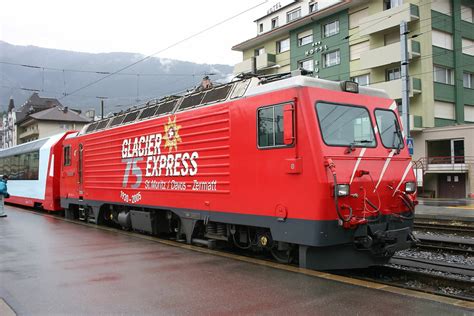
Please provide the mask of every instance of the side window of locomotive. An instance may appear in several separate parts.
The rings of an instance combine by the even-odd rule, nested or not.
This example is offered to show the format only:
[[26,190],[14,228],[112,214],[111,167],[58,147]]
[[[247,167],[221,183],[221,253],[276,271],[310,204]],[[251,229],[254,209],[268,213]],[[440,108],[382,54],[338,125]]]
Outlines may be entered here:
[[400,149],[404,147],[403,140],[400,127],[396,116],[394,112],[390,110],[375,109],[375,115],[378,129],[382,143],[384,147],[389,148]]
[[71,164],[71,146],[66,146],[63,148],[64,154],[63,152],[64,162],[64,166],[70,166]]
[[321,102],[317,102],[316,107],[317,117],[319,122],[320,128],[324,142],[328,145],[333,146],[370,147],[376,147],[376,142],[372,125],[369,113],[366,108],[358,106],[352,106]]
[[258,137],[258,147],[261,148],[277,147],[286,146],[284,143],[284,139],[283,135],[284,131],[283,116],[283,105],[277,105],[261,108],[258,111],[257,119]]

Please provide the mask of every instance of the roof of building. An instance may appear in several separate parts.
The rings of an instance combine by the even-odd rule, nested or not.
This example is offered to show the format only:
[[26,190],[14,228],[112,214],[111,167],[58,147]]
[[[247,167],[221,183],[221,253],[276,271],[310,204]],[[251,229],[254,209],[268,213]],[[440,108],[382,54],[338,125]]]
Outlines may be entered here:
[[83,117],[75,111],[69,110],[66,106],[66,108],[53,107],[53,108],[46,109],[29,115],[24,121],[31,118],[40,121],[54,121],[69,122],[84,123],[88,123],[89,121],[88,119]]
[[27,119],[29,114],[35,113],[49,108],[58,107],[62,107],[62,104],[57,99],[53,98],[46,98],[40,97],[35,91],[30,97],[19,109],[16,113],[16,120],[17,118],[16,125]]
[[279,36],[286,34],[290,31],[297,28],[305,25],[315,20],[317,20],[345,9],[357,4],[357,1],[351,0],[343,0],[341,2],[320,10],[313,12],[291,22],[285,24],[270,31],[257,35],[257,36],[247,40],[232,47],[232,50],[241,51],[251,48],[265,41],[270,40]]

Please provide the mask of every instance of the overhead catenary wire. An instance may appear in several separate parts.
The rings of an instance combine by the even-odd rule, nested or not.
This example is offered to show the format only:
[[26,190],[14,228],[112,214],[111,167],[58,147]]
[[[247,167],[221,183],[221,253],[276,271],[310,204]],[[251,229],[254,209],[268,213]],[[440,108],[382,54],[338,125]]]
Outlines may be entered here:
[[[115,74],[120,75],[130,75],[137,76],[137,100],[139,94],[138,92],[139,88],[138,84],[139,76],[151,76],[170,75],[168,76],[192,75],[190,74],[163,74],[129,73],[119,72],[122,70],[119,70],[114,73],[103,71],[81,70],[68,69],[64,69],[25,64],[20,64],[5,62],[0,62],[1,63],[16,65],[31,68],[37,68],[42,69],[43,73],[43,79],[42,87],[41,91],[44,91],[44,69],[59,70],[63,72],[64,86],[63,97],[69,96],[74,93],[77,97],[78,96],[74,91],[71,93],[66,93],[66,84],[64,76],[64,71],[73,71],[93,73],[101,74],[110,76]],[[169,48],[204,32],[233,18],[250,10],[266,2],[268,1],[259,4],[236,15],[216,24],[172,45],[165,49]],[[157,54],[164,50],[161,50],[138,61],[126,67],[132,67],[132,66]],[[357,31],[346,38],[347,40],[351,37],[364,30],[359,28]],[[24,88],[20,88],[22,90],[31,91],[35,91],[38,89]],[[424,55],[423,57],[415,59],[418,60],[423,59],[428,57],[430,55]],[[76,92],[87,87],[82,87],[75,90]],[[419,5],[422,6],[426,5],[432,2],[430,2]],[[97,82],[105,79],[105,77],[98,80]],[[339,73],[339,75],[348,74],[346,73]],[[357,71],[366,70],[364,69],[358,69]],[[425,32],[416,34],[419,35],[425,33]],[[118,98],[128,98],[126,97],[115,97]],[[418,1],[418,5],[419,3],[422,1]],[[377,24],[378,20],[377,18],[376,22]],[[427,20],[426,18],[421,20]],[[92,96],[86,96],[89,97],[94,97]],[[367,27],[374,26],[371,25]],[[191,74],[194,76],[195,74]],[[432,54],[434,56],[436,55]]]
[[[169,95],[180,94],[187,92],[189,88],[193,87],[186,87],[188,88],[177,89],[172,91],[161,93],[158,95],[149,96],[149,97],[144,96],[145,102]],[[19,90],[39,92],[39,90],[37,89],[23,88],[19,88],[10,86],[0,85],[0,88],[14,89]],[[415,73],[411,73],[410,76],[417,76],[434,72],[431,70],[429,71]],[[111,97],[107,99],[132,99],[133,96],[120,96],[116,97]],[[385,80],[370,82],[369,86],[375,84],[379,83],[388,82]],[[78,97],[87,97],[94,98],[98,96],[86,95],[75,95]],[[461,65],[461,67],[470,66],[474,66],[474,62]],[[123,105],[119,107],[133,106],[137,104],[135,102],[130,104]],[[44,91],[46,92],[60,94],[60,92],[56,91]],[[342,74],[348,74],[347,72]]]
[[[451,53],[468,48],[474,47],[474,44],[469,46],[462,47],[458,49],[448,50],[438,53],[429,54],[429,55],[420,56],[419,58],[415,58],[414,61],[418,61],[424,59],[440,56]],[[50,91],[42,89],[42,90],[34,88],[24,87],[16,87],[5,85],[1,85],[0,87],[3,88],[19,90],[35,92],[43,92],[56,94],[60,95],[63,93],[56,91]],[[168,92],[162,93],[158,95],[151,96],[151,98],[147,98],[147,96],[141,96],[148,100],[161,96],[183,92],[186,92],[186,88],[182,88]],[[134,97],[130,95],[131,96],[125,96],[109,97],[109,99],[123,99],[130,98]],[[422,74],[430,73],[431,71],[420,73],[414,73],[410,76],[414,76]],[[75,95],[78,97],[97,97],[92,95]],[[361,69],[357,69],[357,73],[358,72],[366,70],[370,70],[373,68],[363,68]],[[349,74],[352,72],[345,72],[343,73],[338,73],[338,76]],[[380,83],[386,81],[378,81],[376,82],[371,82],[370,84]],[[469,66],[472,64],[465,64],[460,67]],[[330,76],[327,78],[331,78],[335,76]],[[64,86],[66,83],[64,80]],[[178,81],[179,79],[175,80]],[[137,74],[134,75],[137,76]]]
[[257,4],[223,20],[203,29],[168,46],[155,52],[140,59],[105,76],[97,80],[91,82],[66,94],[62,97],[60,99],[67,97],[87,88],[100,82],[114,75],[132,67],[142,62],[151,58],[156,55],[161,53],[169,49],[179,45],[187,41],[219,26],[233,19],[254,9],[268,2],[268,0],[265,0]]
[[[48,70],[53,71],[66,72],[88,73],[92,74],[107,75],[112,73],[110,71],[96,70],[82,70],[78,69],[62,68],[42,66],[26,64],[17,63],[2,61],[0,61],[0,64],[3,64],[13,66],[18,66],[28,68]],[[194,77],[200,74],[192,73],[127,73],[122,72],[116,74],[118,75],[131,76],[135,76],[139,75],[140,76],[175,77],[180,77],[187,76]]]
[[[74,69],[53,67],[49,67],[42,65],[34,65],[22,63],[17,63],[4,61],[0,61],[0,65],[1,64],[26,67],[27,68],[42,69],[44,76],[44,70],[60,71],[65,72],[75,72],[97,74],[106,75],[110,75],[114,73],[110,71],[98,70],[88,70]],[[184,74],[170,73],[128,73],[116,71],[115,74],[117,75],[138,76],[136,75],[145,76],[194,76],[197,74],[190,74],[182,73]],[[387,17],[381,17],[373,20],[376,22],[364,28],[360,28],[354,33],[345,37],[343,40],[347,40],[360,32],[373,26],[383,20]],[[439,16],[435,17],[431,17],[423,19],[415,20],[418,22],[431,19],[433,20],[437,18],[446,18],[446,16]],[[421,6],[431,4],[432,1],[422,4],[420,4],[421,0],[414,4]],[[339,47],[340,43],[327,48],[327,50],[331,50],[333,48]],[[144,57],[142,61],[159,53],[159,52],[154,53],[154,54]],[[465,12],[470,8],[460,9],[460,13]],[[349,24],[348,20],[339,24],[342,25]],[[407,9],[399,11],[398,13],[405,11],[409,11],[411,9],[407,7]],[[417,33],[416,36],[420,35],[428,32],[423,32],[421,33]],[[141,61],[140,60],[135,63],[131,65],[133,65]],[[256,6],[249,9],[250,10],[256,7]],[[286,61],[290,59],[288,59],[281,61]],[[231,19],[237,16],[229,18]],[[423,26],[422,28],[428,26]],[[241,13],[245,13],[245,11]],[[220,22],[222,23],[226,21]]]

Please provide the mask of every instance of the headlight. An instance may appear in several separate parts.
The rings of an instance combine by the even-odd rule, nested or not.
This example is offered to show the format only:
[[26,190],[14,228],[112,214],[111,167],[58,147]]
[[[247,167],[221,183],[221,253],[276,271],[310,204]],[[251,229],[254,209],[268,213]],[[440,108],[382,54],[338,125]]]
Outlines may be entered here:
[[405,192],[408,193],[413,193],[415,192],[417,187],[415,182],[406,182],[405,185]]
[[350,192],[350,189],[349,184],[338,184],[336,188],[336,192],[338,197],[348,196]]

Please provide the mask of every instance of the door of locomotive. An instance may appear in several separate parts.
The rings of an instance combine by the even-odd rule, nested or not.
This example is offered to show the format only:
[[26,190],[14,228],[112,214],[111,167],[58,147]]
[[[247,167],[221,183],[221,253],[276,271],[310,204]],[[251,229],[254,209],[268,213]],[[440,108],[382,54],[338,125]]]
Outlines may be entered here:
[[81,194],[82,189],[79,185],[80,181],[79,170],[80,151],[77,144],[71,143],[73,144],[65,144],[63,147],[63,157],[61,186],[60,190],[63,197],[77,199]]

